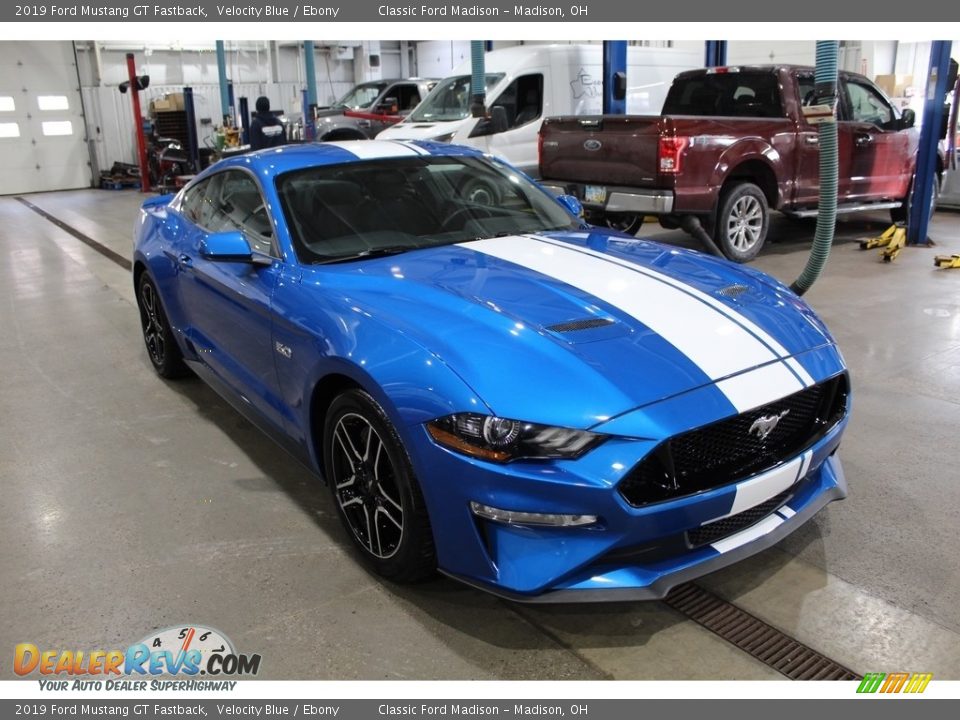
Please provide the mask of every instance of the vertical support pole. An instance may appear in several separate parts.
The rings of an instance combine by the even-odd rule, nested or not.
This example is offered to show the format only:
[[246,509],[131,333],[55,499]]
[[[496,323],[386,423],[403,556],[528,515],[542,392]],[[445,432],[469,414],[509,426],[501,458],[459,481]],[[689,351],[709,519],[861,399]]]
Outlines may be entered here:
[[707,40],[705,43],[705,67],[714,67],[725,66],[727,63],[727,41],[721,40]]
[[135,57],[133,53],[126,53],[129,84],[129,91],[131,95],[137,145],[137,153],[141,182],[141,192],[150,192],[150,184],[144,133],[135,63]]
[[301,89],[301,96],[303,119],[303,133],[301,141],[310,142],[315,139],[316,131],[315,123],[310,108],[311,107],[308,101],[308,93],[306,89]]
[[627,41],[603,41],[603,99],[602,110],[603,114],[626,114],[627,47]]
[[183,88],[184,102],[184,107],[187,125],[187,138],[188,152],[190,159],[193,172],[196,173],[200,171],[200,163],[197,128],[195,114],[194,97],[192,87],[187,86]]
[[485,105],[485,41],[471,41],[471,116],[476,117],[482,117],[486,114]]
[[306,90],[304,104],[304,127],[306,140],[311,141],[315,140],[315,124],[313,116],[313,112],[317,105],[317,90],[314,41],[303,41]]
[[230,115],[230,106],[224,43],[222,40],[216,40],[216,51],[218,70],[222,120],[225,122]]
[[241,138],[241,144],[249,144],[249,127],[250,125],[248,99],[242,95],[239,99],[239,112],[242,131]]
[[934,183],[937,179],[936,171],[938,147],[943,119],[943,107],[946,97],[951,48],[952,42],[939,40],[931,43],[929,68],[918,150],[916,171],[914,176],[908,221],[907,242],[912,245],[928,243],[929,220],[932,213]]

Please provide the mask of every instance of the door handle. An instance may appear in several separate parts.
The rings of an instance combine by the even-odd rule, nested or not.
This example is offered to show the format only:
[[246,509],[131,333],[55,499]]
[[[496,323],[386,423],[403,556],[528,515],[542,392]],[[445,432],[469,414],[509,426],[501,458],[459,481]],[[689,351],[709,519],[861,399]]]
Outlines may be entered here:
[[819,145],[819,137],[816,135],[806,135],[805,138],[805,143],[809,145]]
[[856,137],[856,144],[859,146],[864,146],[869,144],[873,142],[872,136],[868,134],[858,134]]

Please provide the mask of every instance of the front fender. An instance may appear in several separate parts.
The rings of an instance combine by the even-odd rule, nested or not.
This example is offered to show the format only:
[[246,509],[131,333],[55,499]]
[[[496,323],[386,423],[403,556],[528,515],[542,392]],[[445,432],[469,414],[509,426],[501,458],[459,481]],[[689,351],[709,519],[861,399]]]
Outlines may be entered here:
[[275,296],[274,340],[280,385],[289,413],[290,432],[295,441],[306,448],[315,467],[323,470],[313,440],[322,429],[322,415],[315,417],[311,407],[314,391],[330,376],[343,376],[368,392],[384,409],[408,449],[413,447],[410,434],[428,420],[458,411],[490,412],[477,393],[441,359],[408,335],[387,324],[346,300],[322,300],[308,287],[294,283],[286,288],[281,299]]

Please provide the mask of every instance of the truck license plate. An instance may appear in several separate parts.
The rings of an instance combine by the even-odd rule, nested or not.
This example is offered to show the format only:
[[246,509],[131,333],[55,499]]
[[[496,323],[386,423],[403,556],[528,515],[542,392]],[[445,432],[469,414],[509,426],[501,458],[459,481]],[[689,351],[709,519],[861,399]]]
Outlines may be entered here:
[[590,204],[594,204],[605,205],[607,192],[605,186],[586,185],[584,191],[584,202]]

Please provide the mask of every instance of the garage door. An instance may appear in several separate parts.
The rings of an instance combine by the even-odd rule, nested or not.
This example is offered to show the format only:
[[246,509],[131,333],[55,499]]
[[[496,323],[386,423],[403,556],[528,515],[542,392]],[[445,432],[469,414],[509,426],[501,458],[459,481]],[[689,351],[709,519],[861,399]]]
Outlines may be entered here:
[[8,194],[90,187],[91,175],[73,46],[71,42],[0,42],[0,187],[0,194]]

